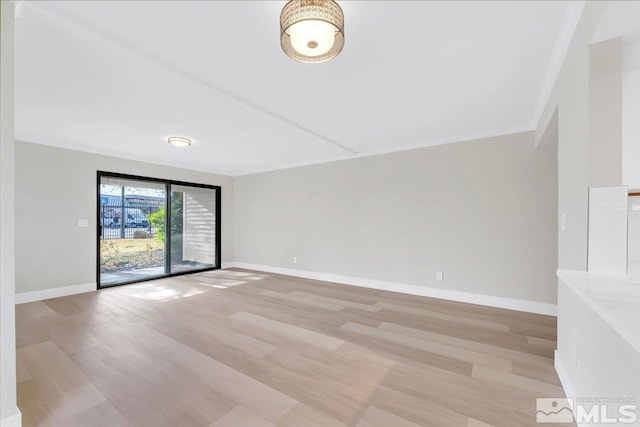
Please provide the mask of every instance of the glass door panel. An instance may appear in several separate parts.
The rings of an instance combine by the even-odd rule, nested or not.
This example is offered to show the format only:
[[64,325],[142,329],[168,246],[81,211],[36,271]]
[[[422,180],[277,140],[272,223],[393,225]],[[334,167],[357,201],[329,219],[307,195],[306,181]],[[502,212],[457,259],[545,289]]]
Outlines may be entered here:
[[123,179],[101,175],[99,185],[99,272],[100,286],[110,286],[166,275],[165,262],[164,213],[166,201],[166,184],[141,180]]
[[216,211],[217,189],[185,185],[176,185],[172,184],[170,196],[170,273],[179,273],[214,268],[218,267],[216,238],[217,234]]

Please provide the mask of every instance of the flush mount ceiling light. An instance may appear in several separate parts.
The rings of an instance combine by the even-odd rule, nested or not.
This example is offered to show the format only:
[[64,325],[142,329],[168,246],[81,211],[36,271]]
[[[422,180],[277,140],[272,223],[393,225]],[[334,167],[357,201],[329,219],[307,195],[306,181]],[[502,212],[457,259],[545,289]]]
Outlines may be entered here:
[[183,137],[174,137],[174,136],[168,138],[168,143],[175,146],[180,147],[186,147],[190,146],[192,142],[190,139]]
[[281,46],[284,52],[293,59],[302,62],[313,63],[326,61],[332,59],[342,51],[344,44],[344,17],[342,9],[334,0],[290,0],[284,7],[281,13],[280,20]]

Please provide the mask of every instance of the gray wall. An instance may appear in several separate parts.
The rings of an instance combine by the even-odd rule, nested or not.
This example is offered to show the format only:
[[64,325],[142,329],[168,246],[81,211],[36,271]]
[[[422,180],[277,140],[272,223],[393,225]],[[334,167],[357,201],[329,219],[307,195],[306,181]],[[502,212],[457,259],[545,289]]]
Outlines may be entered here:
[[567,230],[560,230],[558,237],[558,265],[560,269],[586,270],[587,250],[587,227],[589,172],[589,44],[607,6],[607,2],[586,2],[585,6],[571,42],[556,82],[536,130],[536,140],[540,140],[553,116],[557,111],[558,119],[558,221],[563,212],[566,216]]
[[[533,132],[498,137],[238,177],[235,181],[235,261],[418,285],[550,303],[556,301],[555,252],[545,253],[540,249],[555,245],[556,221],[555,174],[548,172],[555,170],[555,135],[552,129],[536,152]],[[437,271],[443,271],[445,280],[441,282],[435,280]],[[298,256],[298,264],[291,263],[294,256]],[[549,234],[541,241],[540,232]]]
[[536,148],[533,159],[535,208],[534,229],[534,255],[533,282],[534,288],[549,289],[555,293],[556,273],[558,262],[558,223],[557,219],[558,203],[558,115],[554,114]]
[[[19,293],[96,282],[96,170],[99,170],[222,186],[222,262],[232,261],[233,255],[233,179],[229,177],[111,157],[23,142],[16,142],[16,292]],[[78,228],[77,221],[82,218],[89,219],[89,228]]]
[[614,186],[623,184],[622,173],[623,158],[622,129],[622,37],[612,39],[591,45],[589,51],[590,64],[589,73],[589,186]]

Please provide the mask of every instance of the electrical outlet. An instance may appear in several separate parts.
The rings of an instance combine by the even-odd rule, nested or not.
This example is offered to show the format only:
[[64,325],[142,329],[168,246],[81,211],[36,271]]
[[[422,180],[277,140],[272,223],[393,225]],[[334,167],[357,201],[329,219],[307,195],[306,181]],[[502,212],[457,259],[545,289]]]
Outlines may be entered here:
[[87,228],[89,225],[89,220],[87,219],[79,219],[78,222],[78,227],[83,228]]
[[438,281],[442,281],[443,279],[443,272],[437,272],[436,275],[436,280]]
[[294,256],[293,259],[293,263],[296,264],[297,264],[298,260],[297,256]]
[[567,214],[563,213],[561,215],[561,231],[566,231],[567,227],[566,215]]

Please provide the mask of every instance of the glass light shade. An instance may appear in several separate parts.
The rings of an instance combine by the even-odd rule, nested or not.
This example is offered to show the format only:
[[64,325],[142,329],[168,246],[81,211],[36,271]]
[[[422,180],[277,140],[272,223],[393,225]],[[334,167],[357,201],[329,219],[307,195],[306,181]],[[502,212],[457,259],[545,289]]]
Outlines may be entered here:
[[290,0],[281,11],[280,22],[281,47],[288,56],[297,61],[312,63],[327,61],[335,57],[342,51],[344,44],[344,17],[342,9],[334,0]]
[[186,147],[191,145],[191,140],[187,138],[183,137],[169,137],[168,139],[168,143],[175,146],[180,147]]
[[317,56],[325,54],[334,46],[336,29],[333,25],[325,21],[317,20],[304,20],[294,24],[288,29],[292,47],[298,52],[303,55],[310,56]]

